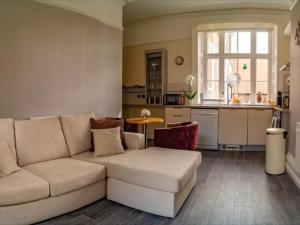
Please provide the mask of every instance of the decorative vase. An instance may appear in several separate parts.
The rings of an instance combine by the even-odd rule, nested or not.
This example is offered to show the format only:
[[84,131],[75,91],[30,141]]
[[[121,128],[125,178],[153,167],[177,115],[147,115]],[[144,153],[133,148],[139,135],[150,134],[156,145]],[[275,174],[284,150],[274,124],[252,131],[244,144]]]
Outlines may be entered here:
[[187,105],[191,105],[189,106],[193,105],[193,99],[187,99]]

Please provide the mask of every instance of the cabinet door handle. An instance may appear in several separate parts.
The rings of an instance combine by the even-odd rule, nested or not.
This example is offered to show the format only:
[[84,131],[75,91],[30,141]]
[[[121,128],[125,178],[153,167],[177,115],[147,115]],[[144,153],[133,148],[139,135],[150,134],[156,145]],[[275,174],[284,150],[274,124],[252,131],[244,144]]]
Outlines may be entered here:
[[209,115],[218,115],[218,113],[202,113],[204,114],[198,113],[196,113],[191,115],[195,115],[204,116]]
[[174,117],[182,117],[182,115],[177,114],[173,114]]

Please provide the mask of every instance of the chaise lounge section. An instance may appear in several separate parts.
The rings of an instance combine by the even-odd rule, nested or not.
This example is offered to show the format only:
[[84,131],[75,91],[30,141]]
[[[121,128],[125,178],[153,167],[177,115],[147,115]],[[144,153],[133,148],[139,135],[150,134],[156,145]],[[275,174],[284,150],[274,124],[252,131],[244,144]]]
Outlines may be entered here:
[[91,135],[89,121],[94,115],[90,113],[78,115],[67,115],[59,117],[39,118],[32,120],[14,121],[10,119],[0,119],[0,140],[5,140],[9,145],[12,155],[22,169],[0,179],[0,213],[1,223],[6,225],[13,224],[31,224],[69,212],[84,206],[105,197],[109,199],[134,208],[155,214],[174,218],[195,184],[197,169],[202,160],[200,152],[182,151],[170,149],[162,149],[155,147],[143,150],[143,135],[139,134],[124,132],[125,140],[128,149],[122,154],[94,158],[93,153],[89,151]]
[[167,217],[175,217],[178,211],[194,186],[196,182],[197,169],[201,162],[201,156],[198,152],[174,150],[175,149],[164,149],[153,147],[142,150],[130,150],[125,153],[112,156],[97,158],[93,158],[92,154],[88,152],[75,156],[74,158],[99,164],[106,166],[107,170],[108,183],[107,198],[125,205],[151,213]]

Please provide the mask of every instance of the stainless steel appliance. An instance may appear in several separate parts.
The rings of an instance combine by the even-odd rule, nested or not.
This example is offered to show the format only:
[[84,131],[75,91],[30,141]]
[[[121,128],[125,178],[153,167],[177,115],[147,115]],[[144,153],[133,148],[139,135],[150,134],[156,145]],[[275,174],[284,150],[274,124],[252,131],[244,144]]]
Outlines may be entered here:
[[202,149],[217,150],[218,150],[218,110],[216,109],[192,109],[191,116],[191,120],[193,121],[197,121],[199,125],[198,136],[198,148]]
[[179,105],[184,104],[184,96],[181,94],[166,94],[165,99],[165,104],[168,105]]

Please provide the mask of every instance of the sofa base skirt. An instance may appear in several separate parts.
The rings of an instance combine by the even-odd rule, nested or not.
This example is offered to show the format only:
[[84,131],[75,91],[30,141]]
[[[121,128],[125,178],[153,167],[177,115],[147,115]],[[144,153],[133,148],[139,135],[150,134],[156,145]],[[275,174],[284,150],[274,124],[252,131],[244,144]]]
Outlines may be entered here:
[[0,206],[0,223],[7,225],[23,225],[35,223],[67,213],[87,205],[102,198],[106,196],[106,180],[98,182],[81,189],[58,196],[44,199],[32,202],[22,204],[7,206]]
[[181,191],[177,193],[173,193],[144,187],[124,182],[117,179],[112,178],[108,178],[107,193],[107,197],[108,199],[122,204],[133,208],[154,214],[162,216],[174,218],[187,198],[196,183],[196,171],[195,174],[190,178]]

